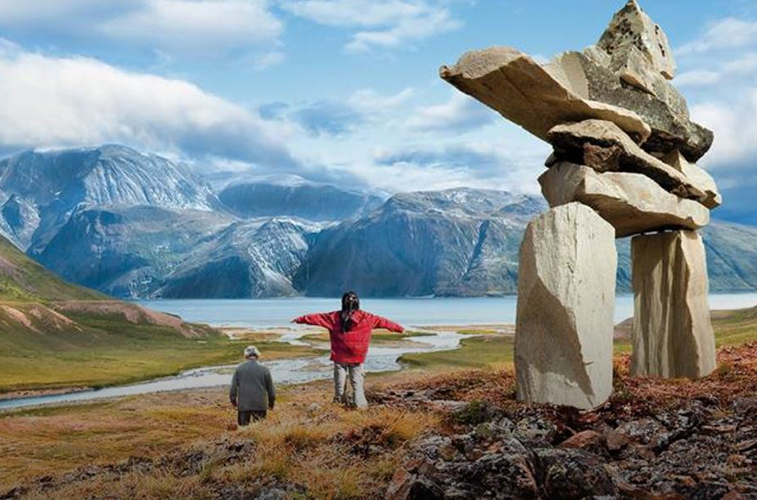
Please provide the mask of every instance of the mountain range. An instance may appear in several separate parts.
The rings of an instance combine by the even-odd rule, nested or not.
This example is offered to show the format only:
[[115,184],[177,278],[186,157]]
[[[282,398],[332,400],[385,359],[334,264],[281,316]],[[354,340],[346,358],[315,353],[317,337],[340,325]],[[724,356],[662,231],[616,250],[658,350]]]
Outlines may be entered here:
[[[516,293],[518,249],[527,222],[547,207],[541,197],[467,188],[398,194],[386,199],[380,195],[348,187],[309,182],[299,178],[238,180],[217,189],[190,169],[168,159],[115,145],[59,151],[28,151],[0,161],[0,233],[33,258],[66,279],[118,297],[227,298],[290,296],[295,295],[334,296],[349,288],[367,296],[474,296]],[[757,227],[715,221],[703,231],[712,291],[757,291]],[[629,240],[619,240],[618,289],[630,290]]]

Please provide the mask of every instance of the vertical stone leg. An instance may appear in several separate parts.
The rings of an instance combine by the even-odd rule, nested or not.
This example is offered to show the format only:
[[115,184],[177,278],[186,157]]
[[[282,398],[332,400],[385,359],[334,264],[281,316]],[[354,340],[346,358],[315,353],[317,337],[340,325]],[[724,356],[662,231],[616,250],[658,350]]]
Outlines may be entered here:
[[634,237],[632,241],[632,265],[635,306],[633,329],[633,349],[631,373],[635,375],[669,378],[685,377],[696,378],[710,374],[716,368],[714,335],[711,323],[708,302],[708,281],[704,247],[700,235],[694,231],[675,231]]
[[579,203],[569,203],[552,209],[531,221],[527,228],[520,252],[518,299],[515,347],[515,363],[517,382],[517,397],[520,401],[568,405],[583,409],[592,408],[604,402],[612,392],[612,367],[615,291],[617,259],[614,228],[589,207]]

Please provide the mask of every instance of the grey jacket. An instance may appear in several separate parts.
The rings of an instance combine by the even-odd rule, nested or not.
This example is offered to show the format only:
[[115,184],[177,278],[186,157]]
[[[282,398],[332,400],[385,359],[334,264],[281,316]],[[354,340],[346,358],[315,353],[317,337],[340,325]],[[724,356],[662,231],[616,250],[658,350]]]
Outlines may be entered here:
[[270,372],[266,367],[254,360],[249,360],[239,365],[234,373],[231,384],[230,393],[230,401],[237,404],[238,411],[264,411],[268,409],[273,409],[275,401],[275,390]]

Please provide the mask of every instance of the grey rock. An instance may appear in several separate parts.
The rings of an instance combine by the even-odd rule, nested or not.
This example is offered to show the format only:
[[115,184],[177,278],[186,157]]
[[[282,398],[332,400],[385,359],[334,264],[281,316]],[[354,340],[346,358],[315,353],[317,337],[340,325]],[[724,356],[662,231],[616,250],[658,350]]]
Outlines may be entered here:
[[631,371],[634,375],[673,378],[681,377],[696,378],[710,374],[716,367],[714,334],[711,323],[708,302],[708,282],[705,259],[705,252],[701,237],[695,231],[675,231],[650,235],[637,236],[632,240],[633,282],[635,301]]
[[521,248],[515,347],[515,358],[517,397],[520,401],[567,405],[589,410],[603,403],[612,391],[612,346],[616,267],[615,230],[592,209],[580,203],[572,203],[555,208],[529,222]]
[[684,173],[654,157],[643,150],[626,134],[612,122],[600,120],[587,120],[580,122],[557,125],[548,132],[548,139],[555,148],[555,153],[558,158],[562,157],[572,162],[589,166],[599,171],[620,171],[644,174],[652,179],[669,192],[681,197],[704,201],[707,197],[706,193],[693,184]]
[[706,128],[690,120],[685,100],[669,82],[654,80],[651,84],[653,93],[627,84],[612,70],[612,59],[609,66],[604,66],[597,61],[596,55],[592,57],[580,52],[570,51],[560,55],[543,69],[553,75],[568,74],[572,76],[566,82],[572,93],[582,98],[633,111],[638,116],[651,128],[651,134],[641,143],[646,151],[665,154],[674,149],[679,149],[690,161],[695,162],[710,150],[713,140],[713,133]]
[[722,204],[722,197],[712,176],[701,168],[687,161],[685,157],[677,150],[673,150],[669,153],[661,158],[664,162],[683,173],[697,188],[705,193],[706,197],[702,200],[702,204],[711,209],[718,207]]
[[567,69],[560,73],[550,72],[528,56],[514,49],[505,47],[494,47],[488,49],[469,52],[462,56],[454,67],[442,66],[440,73],[442,78],[463,92],[475,98],[541,139],[545,139],[548,131],[554,126],[564,122],[595,118],[614,122],[639,142],[644,142],[651,132],[649,126],[633,111],[602,102],[581,97],[570,88],[570,73]]
[[708,224],[710,219],[709,210],[696,201],[681,198],[666,191],[648,177],[641,174],[618,172],[610,172],[600,173],[591,168],[567,162],[562,162],[554,165],[538,179],[543,193],[549,204],[553,207],[577,201],[589,206],[595,210],[616,229],[616,237],[620,238],[635,234],[674,228],[699,229]]
[[673,79],[675,74],[676,66],[670,46],[666,35],[660,26],[653,22],[649,16],[642,10],[636,0],[628,0],[625,6],[616,13],[597,44],[599,48],[614,56],[618,54],[624,57],[633,50],[639,51],[655,70],[668,79]]

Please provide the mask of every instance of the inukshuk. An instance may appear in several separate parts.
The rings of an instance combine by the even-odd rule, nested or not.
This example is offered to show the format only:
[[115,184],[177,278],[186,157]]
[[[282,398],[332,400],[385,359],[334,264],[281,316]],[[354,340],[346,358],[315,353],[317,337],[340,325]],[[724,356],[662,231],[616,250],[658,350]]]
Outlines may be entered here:
[[597,44],[578,52],[565,52],[544,66],[512,48],[498,47],[466,53],[454,67],[441,67],[441,77],[554,147],[539,182],[551,209],[529,223],[521,246],[515,352],[518,399],[591,408],[603,403],[612,391],[612,350],[617,259],[615,238],[632,236],[632,266],[635,301],[631,373],[650,376],[693,378],[709,374],[715,367],[715,348],[707,300],[708,284],[703,243],[697,231],[709,222],[709,210],[722,203],[713,179],[695,164],[711,147],[713,132],[691,121],[685,100],[669,81],[674,77],[675,65],[665,33],[631,0],[614,17]]

